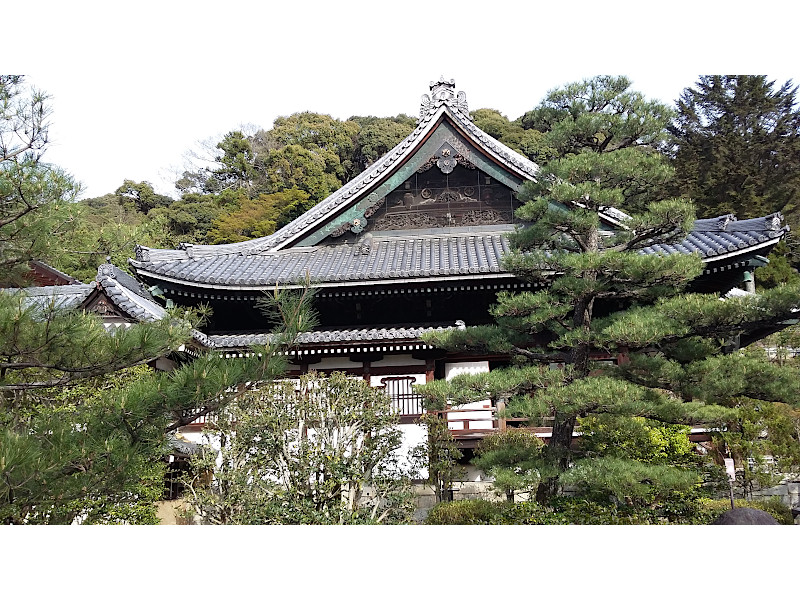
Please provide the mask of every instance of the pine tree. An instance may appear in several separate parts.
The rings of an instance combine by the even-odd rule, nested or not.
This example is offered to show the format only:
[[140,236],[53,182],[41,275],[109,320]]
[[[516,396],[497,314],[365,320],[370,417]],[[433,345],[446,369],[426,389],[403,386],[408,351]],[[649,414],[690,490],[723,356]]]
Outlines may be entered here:
[[30,259],[53,261],[63,252],[62,235],[73,227],[78,210],[73,202],[81,188],[71,176],[58,167],[45,163],[42,158],[47,146],[50,109],[47,95],[39,91],[27,89],[23,76],[0,75],[0,286],[19,285],[28,269]]
[[[671,153],[676,175],[670,189],[675,194],[693,198],[700,217],[734,213],[740,218],[749,218],[782,211],[793,231],[800,225],[800,111],[796,105],[796,88],[790,80],[778,87],[762,75],[701,76],[695,86],[684,90],[677,103],[677,116],[669,129],[673,137]],[[795,234],[789,233],[789,252],[796,267],[798,261]]]
[[[537,499],[545,500],[557,493],[564,480],[576,485],[598,480],[597,473],[603,473],[603,487],[620,496],[690,486],[697,479],[669,465],[650,465],[629,459],[575,455],[571,446],[578,419],[599,414],[646,418],[669,423],[723,423],[734,414],[729,398],[757,391],[736,354],[724,354],[736,336],[785,319],[798,304],[797,289],[779,288],[754,299],[721,301],[718,297],[681,293],[701,271],[701,259],[694,255],[641,254],[637,251],[653,244],[681,241],[693,224],[694,210],[690,202],[678,199],[658,199],[672,172],[660,151],[673,112],[629,89],[631,83],[623,77],[597,77],[550,92],[541,105],[522,118],[524,126],[540,130],[561,155],[541,168],[537,181],[525,185],[519,195],[524,204],[517,213],[528,225],[512,237],[515,250],[505,258],[506,267],[519,278],[543,285],[542,292],[500,293],[492,312],[498,324],[426,337],[433,345],[455,349],[476,348],[512,354],[515,366],[472,378],[427,386],[429,396],[461,403],[489,395],[508,401],[509,410],[540,423],[552,423],[552,436],[542,455]],[[761,385],[771,376],[776,384],[764,385],[758,393],[765,400],[787,400],[799,388],[795,378],[768,365],[760,365]],[[591,359],[599,353],[625,356],[618,365],[599,365]],[[708,387],[725,370],[730,389]],[[630,482],[651,482],[637,487]]]
[[[279,313],[280,330],[269,347],[254,348],[249,358],[231,361],[211,352],[168,373],[138,371],[134,378],[118,372],[176,352],[191,341],[196,315],[172,314],[161,320],[107,330],[99,316],[66,309],[53,299],[46,301],[27,295],[24,289],[0,289],[0,523],[70,523],[77,519],[86,522],[153,522],[152,502],[159,497],[159,462],[167,450],[167,435],[196,418],[220,409],[248,387],[248,382],[270,380],[284,372],[287,361],[281,352],[302,328],[313,327],[314,319],[309,317],[310,292],[272,298],[267,307]],[[52,259],[59,233],[71,225],[76,212],[70,201],[79,189],[68,175],[41,160],[47,145],[48,107],[44,93],[26,91],[21,77],[0,76],[0,284],[21,284],[30,258]]]

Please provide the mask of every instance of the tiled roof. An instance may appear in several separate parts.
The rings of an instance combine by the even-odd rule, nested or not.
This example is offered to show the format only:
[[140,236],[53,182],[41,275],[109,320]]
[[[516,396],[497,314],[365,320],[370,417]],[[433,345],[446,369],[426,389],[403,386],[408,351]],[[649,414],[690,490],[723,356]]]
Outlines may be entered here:
[[99,267],[97,279],[100,286],[115,305],[130,316],[140,321],[156,321],[166,316],[166,311],[161,305],[157,304],[144,286],[129,275],[112,264],[104,264]]
[[[508,230],[495,229],[487,232],[456,232],[413,236],[381,235],[367,236],[359,243],[262,252],[248,255],[228,255],[140,264],[138,269],[142,275],[155,279],[165,279],[197,286],[224,289],[261,289],[296,283],[308,275],[317,286],[340,284],[346,282],[394,281],[412,279],[454,277],[493,273],[500,274],[508,273],[502,268],[502,258],[510,247],[505,235]],[[788,228],[782,225],[782,216],[776,214],[765,217],[740,221],[731,215],[696,221],[694,229],[684,241],[676,244],[657,244],[640,251],[645,254],[699,253],[706,263],[733,255],[768,247],[778,242]]]
[[46,308],[52,304],[55,308],[62,309],[70,309],[78,307],[95,289],[95,284],[69,284],[69,285],[34,287],[9,290],[15,293],[21,293],[25,294],[27,305],[36,305],[41,308]]
[[209,245],[181,244],[178,250],[159,249],[137,246],[136,255],[138,262],[146,263],[225,255],[234,256],[257,254],[267,250],[281,248],[321,221],[353,204],[357,198],[364,196],[389,175],[395,166],[403,162],[413,154],[445,115],[460,128],[466,137],[524,181],[533,179],[539,168],[536,164],[479,129],[471,120],[463,92],[455,93],[453,81],[432,83],[433,99],[423,100],[423,106],[417,126],[414,131],[385,155],[371,165],[361,173],[308,211],[273,234],[262,238],[229,244]]
[[698,252],[707,263],[737,253],[773,245],[789,230],[788,226],[783,226],[783,218],[778,212],[769,216],[739,221],[734,215],[725,215],[710,219],[697,220],[692,231],[685,240],[677,244],[658,244],[643,249],[640,253],[649,254],[661,253],[666,254],[680,253],[687,254]]
[[[352,342],[357,343],[388,342],[409,342],[418,341],[422,334],[435,331],[446,331],[449,327],[399,327],[395,328],[344,329],[316,331],[300,334],[296,342],[301,345],[311,345]],[[271,334],[255,334],[223,335],[209,335],[208,339],[211,347],[220,349],[229,348],[245,348],[250,346],[267,344],[272,338]]]
[[469,233],[416,236],[412,238],[392,236],[368,238],[362,244],[345,244],[278,251],[267,251],[246,256],[232,255],[155,263],[140,266],[139,272],[157,279],[161,276],[206,286],[260,288],[296,283],[307,275],[316,283],[387,280],[426,277],[438,277],[503,272],[499,261],[510,246],[502,230],[488,233]]
[[80,284],[83,282],[71,276],[40,260],[31,260],[29,265],[34,271],[38,271],[53,278],[51,280],[63,280],[63,285]]

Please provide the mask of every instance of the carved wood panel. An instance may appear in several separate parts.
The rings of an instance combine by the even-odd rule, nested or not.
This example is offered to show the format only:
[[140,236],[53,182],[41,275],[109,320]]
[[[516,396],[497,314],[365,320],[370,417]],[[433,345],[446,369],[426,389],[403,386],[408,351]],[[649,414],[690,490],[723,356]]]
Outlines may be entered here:
[[[502,224],[515,222],[513,212],[519,205],[511,189],[497,182],[470,164],[462,165],[455,150],[445,144],[435,156],[397,189],[387,195],[386,200],[376,211],[372,219],[372,231]],[[456,163],[444,163],[444,169],[439,163],[452,158]]]

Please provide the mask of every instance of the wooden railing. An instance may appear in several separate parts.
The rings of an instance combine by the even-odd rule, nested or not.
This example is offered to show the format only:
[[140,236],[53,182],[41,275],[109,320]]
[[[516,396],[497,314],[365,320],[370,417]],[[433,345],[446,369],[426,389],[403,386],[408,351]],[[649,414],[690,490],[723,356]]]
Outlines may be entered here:
[[414,391],[413,387],[416,381],[415,377],[409,376],[399,376],[395,377],[385,377],[380,380],[382,385],[380,386],[391,399],[392,409],[395,413],[399,415],[402,421],[414,420],[424,414],[424,397]]

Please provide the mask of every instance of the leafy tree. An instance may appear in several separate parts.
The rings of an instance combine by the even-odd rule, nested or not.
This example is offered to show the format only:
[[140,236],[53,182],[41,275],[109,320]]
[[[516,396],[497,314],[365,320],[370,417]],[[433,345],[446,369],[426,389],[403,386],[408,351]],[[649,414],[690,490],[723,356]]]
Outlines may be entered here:
[[761,401],[745,397],[738,397],[733,400],[737,409],[736,418],[730,420],[724,430],[716,433],[715,437],[726,447],[734,459],[737,470],[737,477],[740,481],[746,498],[752,499],[752,492],[762,487],[769,487],[779,483],[782,473],[796,473],[800,467],[800,411],[782,403]]
[[78,201],[75,206],[75,223],[61,238],[63,252],[49,264],[83,281],[90,281],[96,276],[98,265],[109,261],[127,270],[127,260],[132,254],[137,243],[153,247],[166,247],[174,243],[175,235],[169,228],[168,220],[158,211],[152,211],[146,216],[135,207],[134,203],[114,194],[107,194],[103,196]]
[[237,242],[249,239],[266,236],[271,234],[308,210],[313,204],[309,199],[309,194],[300,190],[293,189],[273,194],[263,194],[254,199],[242,199],[239,209],[222,215],[213,222],[213,226],[208,233],[209,242],[216,244]]
[[[174,240],[183,241],[225,243],[265,235],[286,224],[329,195],[402,140],[415,126],[415,120],[402,114],[392,118],[355,117],[342,121],[318,113],[303,112],[276,119],[271,130],[259,130],[247,136],[243,131],[230,131],[216,146],[217,167],[185,172],[175,185],[182,193],[182,199],[165,208],[158,209],[154,212],[165,217]],[[307,194],[307,199],[289,198],[299,192]]]
[[299,146],[311,152],[324,162],[326,172],[334,176],[343,183],[348,172],[352,170],[350,163],[354,146],[354,139],[358,132],[360,126],[352,121],[340,121],[329,116],[308,112],[300,112],[287,117],[280,117],[275,120],[272,128],[268,133],[268,138],[280,147]]
[[113,194],[117,197],[120,205],[131,203],[135,209],[145,215],[153,208],[164,206],[168,206],[173,202],[170,197],[156,193],[149,182],[136,182],[126,179],[123,183]]
[[[270,381],[285,372],[285,348],[305,326],[314,326],[309,314],[310,293],[277,296],[268,303],[281,317],[282,326],[270,346],[256,347],[248,357],[234,361],[209,352],[167,373],[149,371],[119,385],[107,385],[109,375],[120,367],[164,355],[179,343],[189,343],[189,324],[174,318],[151,324],[141,323],[107,333],[97,317],[47,306],[30,308],[19,302],[21,294],[0,293],[0,322],[3,345],[0,354],[0,390],[2,401],[0,432],[0,514],[7,523],[50,523],[126,521],[149,522],[155,482],[161,471],[158,462],[168,449],[167,435],[199,417],[223,410],[227,404],[259,381]],[[101,387],[99,395],[82,393],[96,386]],[[91,381],[90,377],[102,375],[106,379]]]
[[312,150],[298,144],[291,144],[270,152],[264,159],[264,167],[267,189],[271,192],[276,192],[292,189],[299,189],[308,193],[313,199],[315,204],[325,198],[342,185],[342,181],[337,177],[336,172],[341,172],[338,162],[338,157],[331,153],[323,153]]
[[416,120],[404,114],[400,114],[395,117],[383,118],[369,116],[365,117],[354,116],[347,120],[358,125],[359,129],[355,139],[350,166],[345,173],[347,180],[351,179],[389,151],[412,132],[416,126]]
[[757,290],[762,288],[769,289],[782,284],[796,284],[800,283],[800,276],[797,271],[792,267],[788,257],[789,253],[788,244],[783,240],[774,247],[772,252],[768,255],[769,264],[755,269],[754,274]]
[[202,243],[208,242],[208,232],[214,225],[215,220],[232,211],[236,210],[244,200],[248,198],[247,191],[243,188],[237,189],[225,189],[218,193],[207,194],[203,193],[185,193],[180,200],[173,201],[169,206],[153,209],[148,216],[154,219],[163,219],[163,224],[173,246],[181,242]]
[[[509,398],[509,409],[534,420],[552,419],[552,436],[542,455],[546,463],[536,497],[543,501],[553,497],[564,482],[609,485],[596,477],[612,468],[620,474],[614,479],[630,493],[644,494],[640,484],[655,494],[690,479],[679,467],[641,462],[625,457],[575,455],[572,445],[577,419],[600,414],[648,418],[668,423],[722,423],[736,414],[728,399],[745,393],[766,401],[795,401],[796,378],[762,363],[759,378],[752,379],[737,354],[725,354],[733,338],[785,320],[798,303],[798,290],[783,286],[755,298],[721,301],[715,296],[680,293],[701,271],[701,262],[698,256],[638,254],[639,248],[681,239],[692,226],[694,212],[690,203],[675,199],[660,200],[661,189],[672,173],[659,152],[673,113],[665,106],[630,90],[630,82],[624,77],[597,77],[550,92],[541,105],[523,117],[524,125],[544,132],[548,144],[559,150],[559,157],[542,166],[537,181],[524,185],[518,217],[530,224],[512,238],[515,250],[506,257],[506,268],[522,279],[544,283],[549,287],[537,293],[500,294],[492,312],[498,325],[425,336],[432,345],[450,348],[470,347],[513,354],[517,365],[476,378],[474,385],[434,387],[428,394],[453,397],[455,403],[487,397]],[[590,356],[595,351],[628,355],[631,361],[599,369]],[[624,225],[612,231],[601,229],[601,214],[618,218]],[[626,210],[628,218],[612,210]],[[729,384],[713,387],[717,380]]]
[[479,443],[473,463],[479,468],[494,479],[493,487],[506,495],[507,500],[514,501],[515,493],[528,493],[535,490],[540,481],[541,455],[544,443],[530,431],[521,429],[507,429],[507,430],[489,435]]
[[135,327],[121,327],[109,332],[97,316],[79,311],[65,310],[52,299],[34,302],[22,291],[0,293],[0,392],[22,392],[26,390],[51,388],[116,371],[129,366],[146,363],[183,344],[189,336],[189,322],[168,317],[155,323],[142,322]]
[[211,487],[192,486],[194,494],[189,502],[205,522],[222,524],[313,523],[326,524],[408,522],[412,511],[409,482],[398,470],[396,452],[400,444],[400,436],[388,397],[381,391],[341,373],[334,373],[327,378],[314,374],[301,377],[299,382],[285,381],[262,386],[243,396],[214,422],[219,436],[221,462],[214,451],[195,463],[198,469],[214,471]]
[[76,212],[73,202],[81,188],[65,171],[42,161],[48,140],[49,119],[51,112],[46,95],[38,90],[27,90],[22,76],[2,75],[0,79],[0,274],[0,285],[20,285],[28,268],[28,262],[34,258],[54,263],[62,252],[61,237],[75,224]]
[[540,163],[546,162],[557,155],[556,151],[546,143],[543,132],[534,128],[522,118],[512,122],[499,112],[493,109],[479,109],[471,112],[475,124],[482,130],[511,148],[520,152],[535,162]]
[[24,405],[5,403],[0,418],[0,462],[3,476],[0,482],[0,521],[7,523],[34,523],[69,524],[77,520],[85,524],[104,523],[150,524],[158,522],[155,503],[163,496],[165,463],[161,459],[167,447],[154,445],[152,454],[134,451],[123,432],[105,419],[113,409],[107,397],[140,378],[147,378],[150,370],[143,365],[67,386],[46,393],[29,391]]
[[731,212],[746,218],[764,215],[795,204],[800,190],[800,112],[796,108],[796,88],[788,81],[775,90],[775,83],[760,75],[743,75],[725,76],[701,76],[695,86],[684,90],[677,103],[677,116],[670,130],[674,137],[675,190],[694,199],[700,213],[703,217]]
[[[796,89],[789,80],[776,89],[775,83],[760,75],[701,76],[695,86],[684,90],[677,103],[678,114],[670,129],[673,136],[672,162],[677,173],[672,188],[674,192],[693,198],[701,216],[731,213],[747,218],[783,211],[791,227],[796,228],[800,223],[800,111],[796,106]],[[795,242],[791,239],[792,253],[796,255]]]

